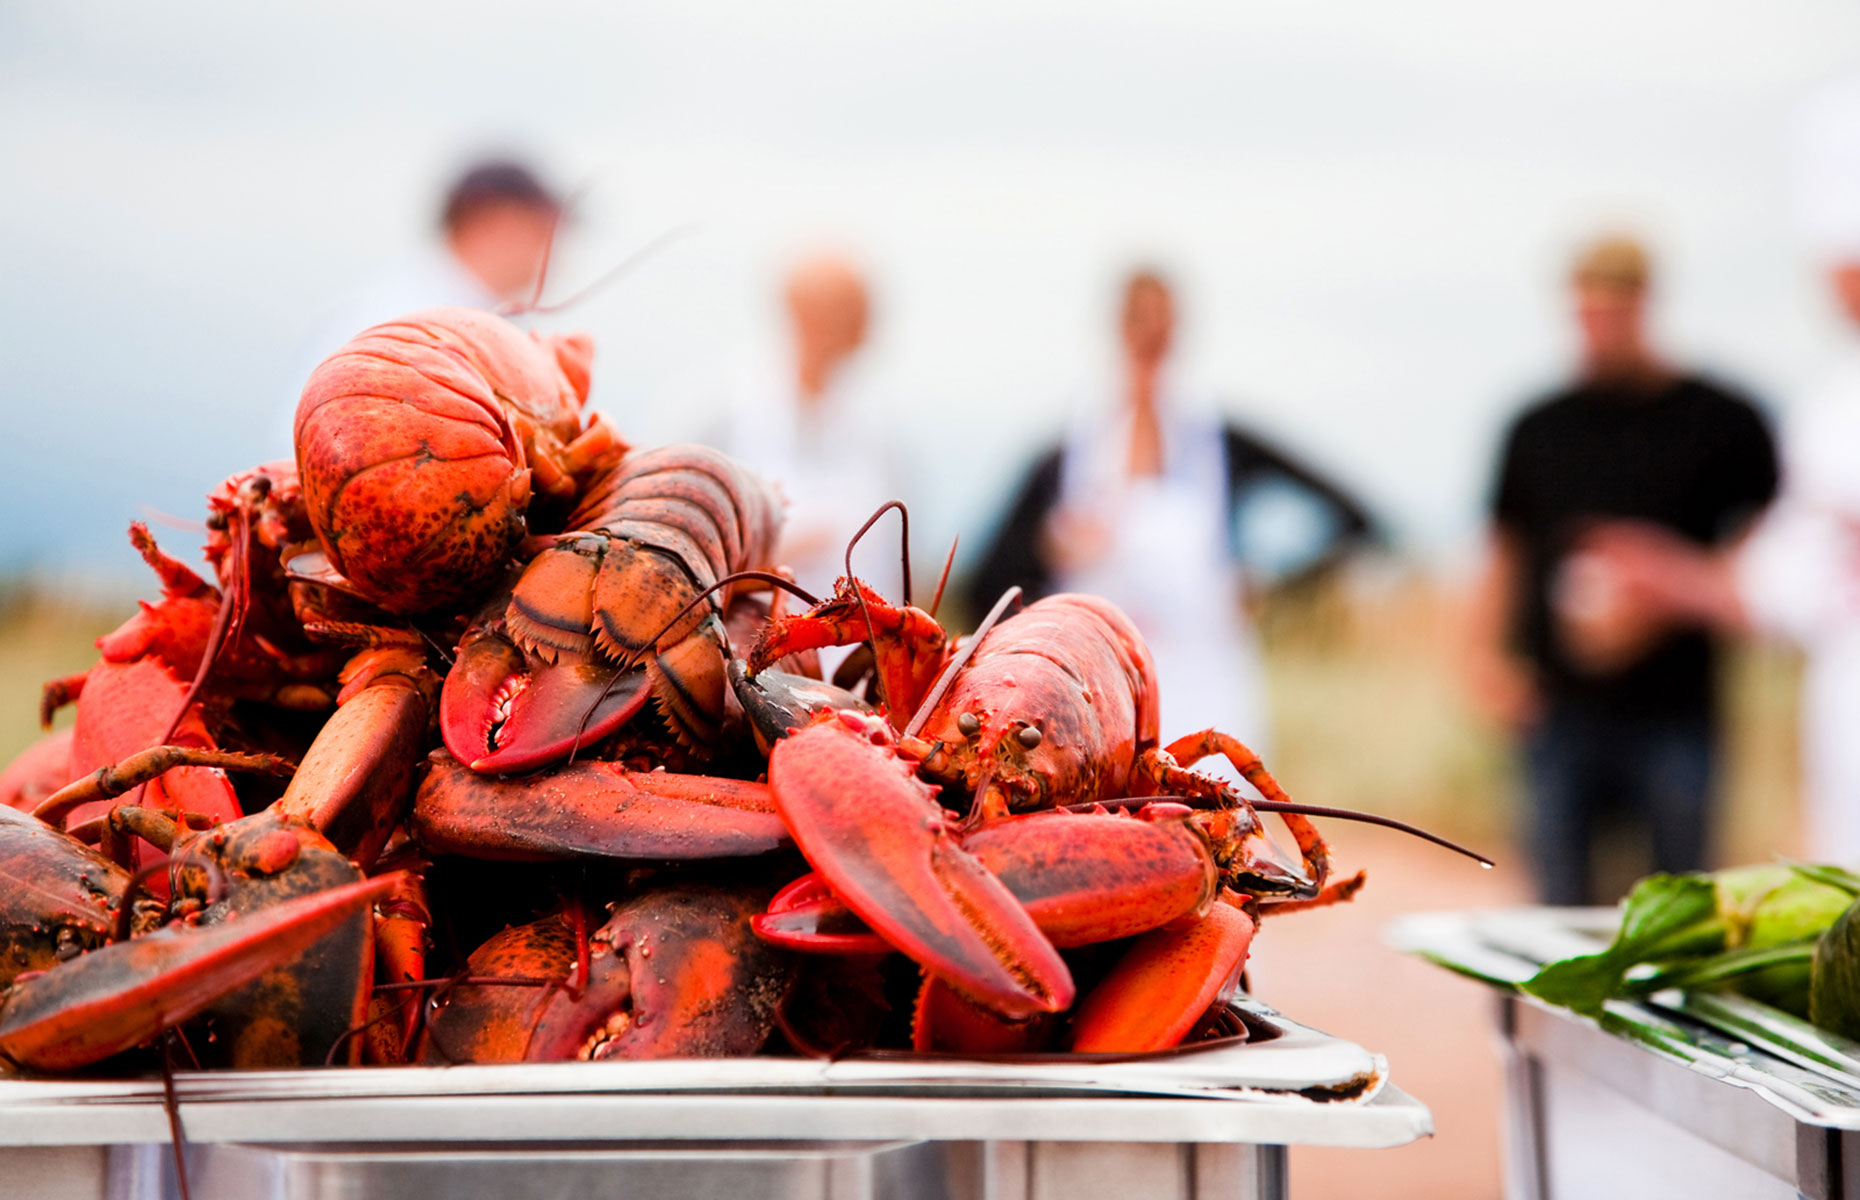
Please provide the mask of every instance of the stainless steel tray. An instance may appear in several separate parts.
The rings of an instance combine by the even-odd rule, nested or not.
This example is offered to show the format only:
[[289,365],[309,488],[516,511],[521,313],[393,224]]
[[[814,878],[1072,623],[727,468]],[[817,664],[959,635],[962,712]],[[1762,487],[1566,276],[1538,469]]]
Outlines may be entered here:
[[[1601,1022],[1591,1022],[1517,993],[1518,1001],[1576,1022],[1595,1025],[1609,1035],[1633,1043],[1711,1079],[1753,1091],[1797,1120],[1836,1129],[1860,1130],[1860,1046],[1776,1009],[1732,993],[1664,991],[1637,1002],[1611,1001]],[[1392,925],[1387,938],[1395,946],[1508,991],[1550,960],[1603,948],[1619,917],[1614,909],[1531,908],[1472,913],[1415,914]]]
[[1613,909],[1535,909],[1414,915],[1396,922],[1387,937],[1394,945],[1497,988],[1507,1074],[1507,1195],[1514,1200],[1557,1200],[1598,1195],[1753,1198],[1860,1198],[1860,1047],[1755,1001],[1724,993],[1664,991],[1637,1002],[1610,1002],[1599,1021],[1544,1004],[1514,988],[1546,961],[1599,949],[1610,939],[1619,917]]
[[[1243,1000],[1243,1010],[1282,1029],[1279,1038],[1142,1061],[1097,1063],[759,1059],[178,1074],[176,1093],[198,1200],[221,1196],[406,1197],[413,1189],[449,1196],[787,1195],[869,1200],[970,1200],[1073,1196],[1282,1196],[1285,1145],[1394,1146],[1433,1132],[1427,1108],[1389,1085],[1382,1058]],[[159,1079],[0,1080],[0,1181],[70,1182],[75,1197],[172,1196],[163,1180],[170,1133]]]

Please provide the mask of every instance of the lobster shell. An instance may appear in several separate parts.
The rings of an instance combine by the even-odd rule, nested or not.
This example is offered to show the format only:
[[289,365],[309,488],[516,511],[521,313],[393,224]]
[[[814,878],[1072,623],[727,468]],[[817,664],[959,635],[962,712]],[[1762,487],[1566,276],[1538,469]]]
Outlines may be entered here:
[[387,611],[408,615],[457,604],[483,589],[496,576],[523,535],[533,488],[566,500],[577,490],[564,448],[581,434],[591,345],[585,337],[550,338],[526,333],[493,314],[465,308],[428,309],[366,330],[325,360],[306,382],[294,423],[297,458],[308,515],[330,564],[356,593]]

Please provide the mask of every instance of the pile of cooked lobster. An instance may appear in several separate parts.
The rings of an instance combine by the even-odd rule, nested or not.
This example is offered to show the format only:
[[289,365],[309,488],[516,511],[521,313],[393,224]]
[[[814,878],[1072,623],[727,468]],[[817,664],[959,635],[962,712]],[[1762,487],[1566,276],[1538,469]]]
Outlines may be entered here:
[[[35,1072],[140,1064],[159,1051],[207,1068],[912,1051],[1139,1053],[1216,1035],[1261,922],[1353,894],[1363,876],[1332,880],[1320,833],[1241,742],[1212,729],[1161,742],[1156,673],[1141,636],[1112,604],[1066,594],[1018,607],[1011,593],[969,638],[954,638],[909,596],[885,598],[849,572],[823,600],[795,588],[775,557],[783,505],[777,488],[719,452],[694,444],[635,451],[584,409],[592,351],[586,338],[533,335],[482,311],[438,308],[365,330],[312,373],[295,419],[295,457],[231,477],[210,494],[206,555],[215,583],[164,553],[141,524],[129,532],[162,592],[107,637],[89,671],[45,685],[44,718],[74,705],[74,724],[41,740],[0,774],[0,1061]],[[820,677],[819,650],[857,646],[830,683]],[[1194,769],[1224,756],[1251,790]],[[1280,849],[1261,814],[1281,820],[1296,850]]]

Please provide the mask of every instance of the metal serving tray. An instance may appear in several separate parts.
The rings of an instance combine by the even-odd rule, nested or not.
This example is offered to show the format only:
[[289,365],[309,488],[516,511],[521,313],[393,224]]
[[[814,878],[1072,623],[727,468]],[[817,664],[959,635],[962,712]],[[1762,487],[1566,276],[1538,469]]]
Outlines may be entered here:
[[1514,988],[1546,961],[1601,949],[1620,920],[1617,910],[1536,908],[1410,916],[1390,927],[1392,944],[1499,989],[1508,1081],[1507,1194],[1515,1200],[1548,1200],[1591,1195],[1860,1198],[1860,1047],[1768,1006],[1726,993],[1667,991],[1636,1002],[1612,1001],[1599,1022],[1539,1002]]
[[[773,1196],[945,1200],[1089,1197],[1283,1196],[1286,1145],[1393,1146],[1432,1132],[1427,1108],[1388,1085],[1381,1057],[1297,1024],[1249,1000],[1243,1010],[1283,1031],[1274,1039],[1140,1061],[1036,1064],[913,1059],[820,1061],[776,1058],[279,1072],[181,1073],[175,1083],[196,1200],[230,1197],[407,1197],[414,1189],[444,1197]],[[0,1080],[0,1194],[150,1198],[172,1195],[161,1084],[154,1079]]]

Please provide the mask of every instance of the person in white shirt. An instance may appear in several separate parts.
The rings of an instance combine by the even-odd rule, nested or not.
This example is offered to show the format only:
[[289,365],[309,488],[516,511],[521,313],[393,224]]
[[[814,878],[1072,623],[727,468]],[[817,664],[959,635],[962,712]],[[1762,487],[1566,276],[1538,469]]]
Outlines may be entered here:
[[[1074,428],[1035,462],[969,582],[969,608],[980,615],[1010,586],[1022,586],[1029,599],[1063,590],[1101,594],[1126,611],[1148,643],[1158,670],[1163,737],[1168,739],[1211,726],[1239,737],[1264,754],[1269,732],[1263,662],[1244,600],[1250,586],[1319,571],[1372,535],[1367,510],[1341,489],[1223,416],[1210,393],[1184,384],[1169,368],[1176,324],[1174,290],[1159,272],[1134,270],[1125,282],[1119,324],[1123,353],[1123,377],[1093,401],[1078,406]],[[1298,553],[1264,553],[1290,527]]]
[[529,300],[546,261],[563,209],[561,201],[526,165],[502,159],[482,161],[463,171],[447,191],[441,207],[437,240],[325,313],[303,345],[299,366],[288,386],[284,426],[289,429],[302,383],[322,360],[364,329],[422,308],[460,306],[492,310]]
[[[859,353],[867,340],[871,306],[865,275],[851,259],[833,252],[804,256],[786,274],[783,291],[788,336],[784,355],[742,374],[727,401],[724,421],[707,440],[760,472],[779,487],[788,502],[778,558],[811,593],[826,595],[842,572],[846,543],[875,508],[892,498],[897,474],[883,419],[858,379]],[[854,566],[869,573],[882,557],[873,543]],[[879,586],[895,587],[886,575]]]

